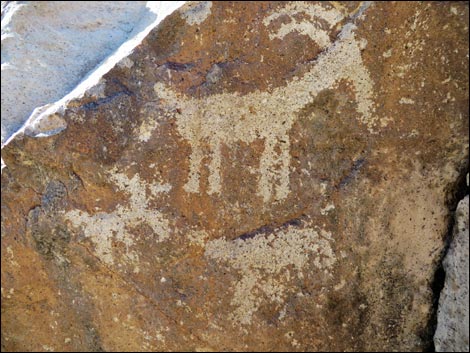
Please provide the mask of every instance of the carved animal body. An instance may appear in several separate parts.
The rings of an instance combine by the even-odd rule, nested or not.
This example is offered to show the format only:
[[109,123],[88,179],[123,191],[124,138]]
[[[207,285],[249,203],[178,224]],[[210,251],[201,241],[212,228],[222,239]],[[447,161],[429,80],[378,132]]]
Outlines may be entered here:
[[165,101],[163,109],[177,120],[177,128],[182,137],[190,143],[192,150],[189,158],[190,168],[188,180],[184,187],[187,192],[194,193],[200,192],[200,169],[205,156],[203,146],[211,147],[207,193],[212,194],[220,193],[222,187],[220,174],[221,162],[221,145],[233,146],[241,141],[248,144],[260,139],[264,140],[264,150],[260,158],[258,185],[258,195],[262,198],[264,203],[280,201],[288,196],[289,190],[290,143],[289,132],[298,115],[298,111],[312,100],[321,90],[333,88],[338,81],[345,80],[351,84],[357,103],[357,111],[361,116],[360,120],[371,129],[375,122],[371,115],[373,110],[372,91],[372,84],[369,74],[362,61],[361,54],[361,43],[356,40],[354,33],[355,26],[351,23],[344,26],[336,41],[319,55],[310,71],[300,78],[295,78],[285,86],[277,88],[271,92],[256,92],[245,95],[222,93],[198,99],[179,94],[163,83],[156,83],[154,87],[157,96]]

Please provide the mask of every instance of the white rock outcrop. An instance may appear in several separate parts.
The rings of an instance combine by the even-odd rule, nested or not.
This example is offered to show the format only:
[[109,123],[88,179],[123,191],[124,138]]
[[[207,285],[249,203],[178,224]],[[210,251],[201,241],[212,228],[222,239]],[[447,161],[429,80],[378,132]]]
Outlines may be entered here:
[[2,2],[1,41],[2,45],[1,56],[1,138],[2,144],[23,125],[35,108],[57,101],[69,92],[106,58],[118,49],[121,45],[151,24],[170,13],[184,2],[154,1],[54,1]]

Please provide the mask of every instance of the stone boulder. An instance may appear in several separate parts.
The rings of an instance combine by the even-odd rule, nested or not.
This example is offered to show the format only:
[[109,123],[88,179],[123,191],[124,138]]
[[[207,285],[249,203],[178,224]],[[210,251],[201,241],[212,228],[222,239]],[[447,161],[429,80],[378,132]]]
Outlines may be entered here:
[[426,350],[432,346],[434,308],[432,283],[445,243],[455,189],[468,167],[468,7],[467,3],[421,2],[190,2],[157,25],[134,50],[83,94],[67,98],[36,116],[1,149],[6,166],[2,174],[2,350],[119,351],[359,351]]

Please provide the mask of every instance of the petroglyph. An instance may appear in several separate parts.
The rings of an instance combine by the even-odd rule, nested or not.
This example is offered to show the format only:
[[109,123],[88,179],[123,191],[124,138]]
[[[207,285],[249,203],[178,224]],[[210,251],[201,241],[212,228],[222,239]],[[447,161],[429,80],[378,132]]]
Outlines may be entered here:
[[135,174],[130,180],[125,174],[111,171],[110,178],[120,189],[129,195],[128,205],[119,205],[112,213],[99,212],[92,214],[78,210],[73,210],[66,213],[64,218],[71,222],[74,227],[82,227],[84,236],[92,241],[95,246],[95,251],[100,260],[109,265],[113,265],[115,261],[113,254],[113,242],[120,242],[124,244],[126,252],[123,260],[135,265],[134,272],[139,272],[138,264],[139,260],[138,254],[130,248],[134,245],[133,235],[129,233],[129,227],[135,227],[143,224],[151,227],[155,236],[155,241],[159,242],[163,241],[169,237],[169,221],[158,211],[154,209],[148,209],[148,204],[151,198],[147,196],[146,189],[148,188],[150,194],[155,197],[162,193],[168,192],[172,187],[168,184],[160,184],[156,183],[148,184],[140,179],[139,175]]
[[[278,30],[269,34],[271,40],[275,38],[283,39],[288,34],[294,32],[308,36],[314,41],[323,49],[330,45],[331,42],[328,31],[322,29],[322,22],[326,22],[330,27],[334,26],[344,18],[343,14],[335,8],[327,9],[323,6],[319,4],[309,4],[305,2],[291,2],[284,7],[281,12],[276,12],[267,17],[263,21],[264,26],[269,26],[275,20],[281,17],[287,16],[290,23],[282,23]],[[300,14],[306,19],[300,21],[295,18]]]
[[274,303],[283,304],[289,289],[289,282],[291,278],[291,273],[287,267],[295,270],[295,274],[300,280],[303,276],[302,270],[310,260],[317,269],[327,272],[337,261],[330,244],[333,240],[330,233],[322,230],[320,233],[310,228],[301,228],[292,226],[277,230],[270,234],[259,234],[250,239],[229,241],[224,239],[218,239],[207,243],[205,253],[206,257],[226,263],[232,268],[240,272],[243,277],[235,285],[233,298],[231,303],[235,308],[234,312],[230,315],[230,319],[239,324],[244,325],[250,324],[253,315],[265,299]]
[[258,194],[265,203],[283,200],[288,196],[289,190],[290,143],[289,132],[297,117],[297,112],[313,100],[320,91],[333,88],[341,81],[348,82],[354,92],[361,123],[366,124],[372,133],[377,118],[373,116],[373,84],[368,71],[362,61],[361,54],[362,42],[356,40],[354,32],[355,26],[350,22],[344,26],[336,42],[320,54],[310,70],[301,78],[295,77],[286,86],[277,88],[270,92],[255,92],[242,96],[238,94],[221,93],[198,99],[177,93],[164,83],[159,82],[154,85],[155,93],[161,99],[164,115],[176,118],[178,132],[190,143],[192,150],[189,159],[190,167],[188,180],[183,189],[190,193],[198,193],[200,189],[200,169],[205,156],[203,148],[209,146],[211,150],[210,157],[208,184],[208,194],[220,194],[222,189],[220,168],[222,163],[221,144],[231,147],[240,142],[251,143],[257,140],[264,140],[264,146],[259,165]]

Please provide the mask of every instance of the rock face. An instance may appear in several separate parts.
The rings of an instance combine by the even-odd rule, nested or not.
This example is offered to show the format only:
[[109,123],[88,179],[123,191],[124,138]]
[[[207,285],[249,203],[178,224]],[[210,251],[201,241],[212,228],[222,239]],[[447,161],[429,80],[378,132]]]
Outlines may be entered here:
[[133,52],[102,77],[96,87],[33,121],[4,147],[1,154],[7,166],[2,172],[2,349],[6,350],[149,350],[311,351],[316,350],[425,350],[431,345],[432,282],[445,242],[449,218],[448,201],[459,175],[468,168],[468,7],[465,3],[337,2],[200,2],[186,4],[156,27]]
[[89,2],[81,1],[72,2],[66,1],[14,2],[2,2],[2,48],[1,61],[2,65],[1,96],[1,137],[2,143],[23,124],[35,108],[60,99],[80,82],[82,78],[130,37],[141,31],[157,19],[157,14],[162,15],[162,9],[157,6],[146,6],[146,1],[120,1],[116,2],[98,1]]
[[437,352],[464,352],[469,350],[469,238],[469,197],[468,195],[459,203],[456,214],[453,239],[448,252],[444,260],[443,264],[446,275],[445,284],[439,301],[438,320],[438,325],[434,339]]

